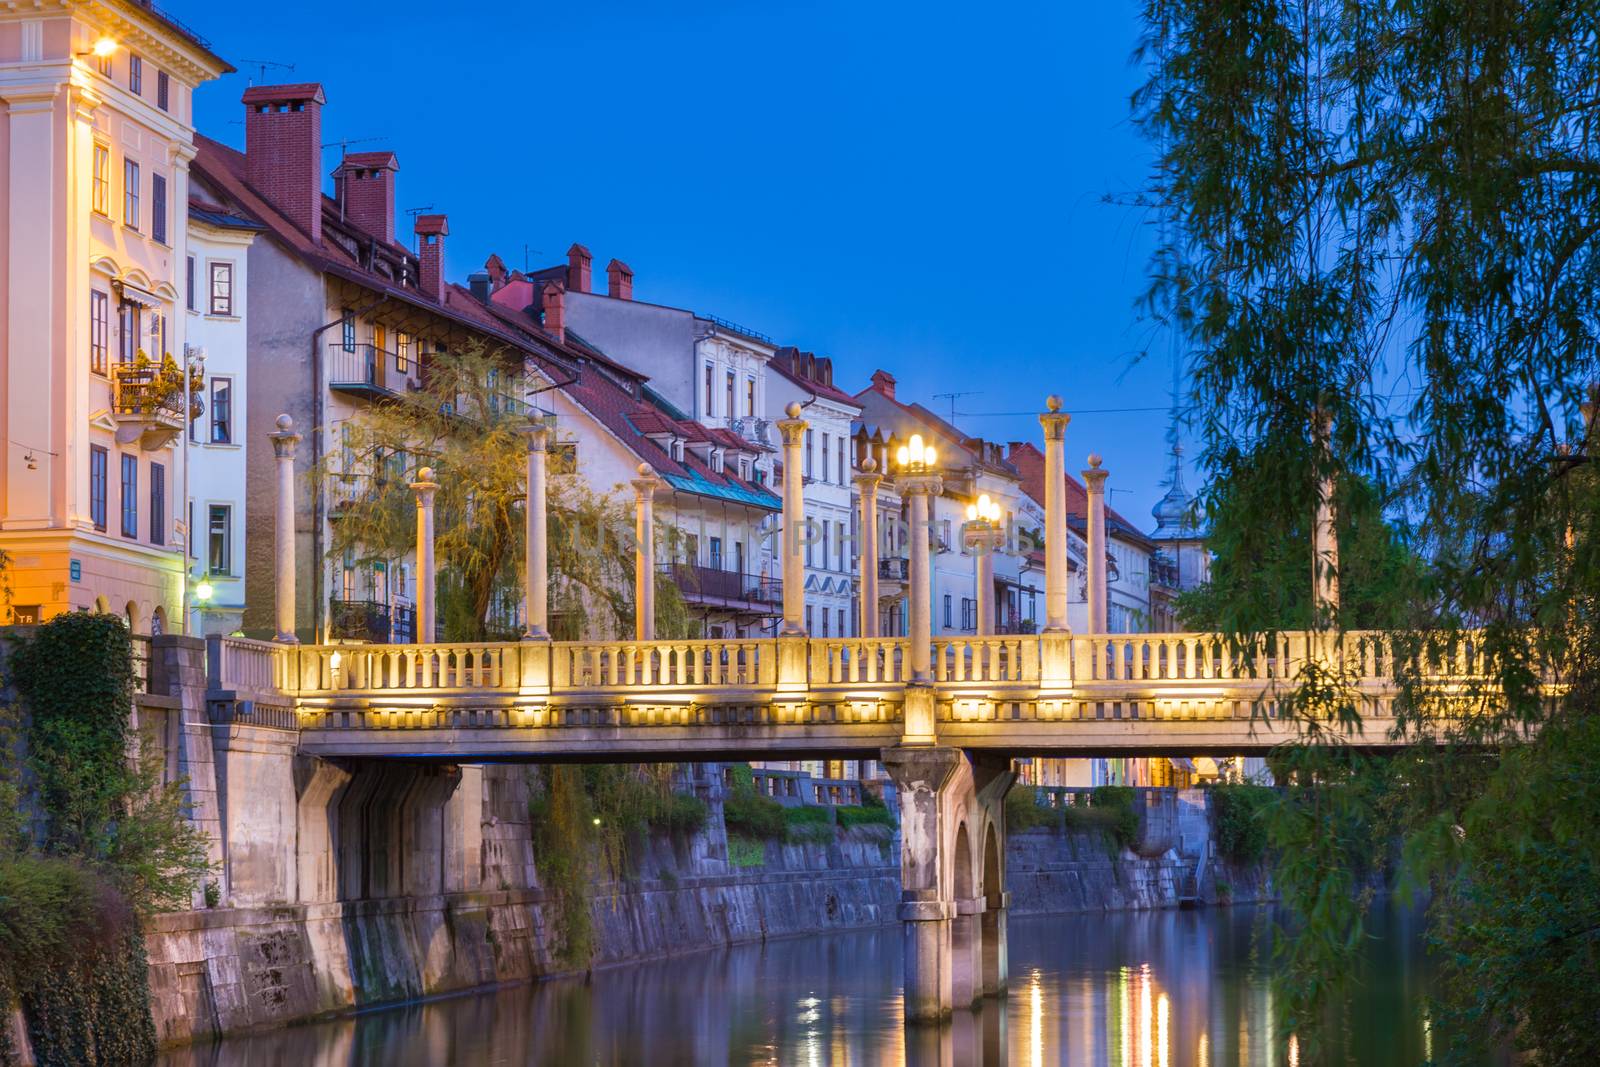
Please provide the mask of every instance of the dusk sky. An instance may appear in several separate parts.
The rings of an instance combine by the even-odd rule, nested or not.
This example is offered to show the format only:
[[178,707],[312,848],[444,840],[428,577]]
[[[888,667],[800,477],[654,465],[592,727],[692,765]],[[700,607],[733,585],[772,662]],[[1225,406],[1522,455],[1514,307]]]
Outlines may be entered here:
[[[1138,36],[1137,6],[1016,0],[1008,4],[792,2],[641,3],[630,0],[570,7],[363,0],[234,5],[168,0],[162,5],[204,35],[240,72],[199,90],[196,121],[202,132],[243,148],[241,93],[251,82],[320,81],[325,87],[324,139],[360,150],[393,149],[400,160],[396,226],[409,235],[408,207],[448,213],[447,271],[458,282],[496,251],[512,267],[558,263],[573,240],[593,250],[597,280],[613,255],[636,271],[636,297],[721,316],[834,360],[836,383],[854,393],[878,366],[899,378],[899,394],[948,415],[953,391],[960,425],[991,440],[1038,439],[1044,395],[1060,391],[1075,417],[1067,437],[1071,470],[1097,449],[1111,472],[1112,504],[1144,529],[1167,469],[1168,340],[1141,322],[1136,308],[1154,235],[1145,214],[1104,199],[1134,193],[1145,179],[1151,153],[1129,118],[1129,97],[1142,76],[1129,60]],[[338,162],[338,144],[325,150],[324,173]]]

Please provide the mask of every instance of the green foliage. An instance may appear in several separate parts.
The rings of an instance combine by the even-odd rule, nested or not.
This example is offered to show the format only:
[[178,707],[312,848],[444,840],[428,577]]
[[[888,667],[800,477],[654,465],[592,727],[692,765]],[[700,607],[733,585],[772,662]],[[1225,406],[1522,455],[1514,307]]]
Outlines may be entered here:
[[1275,799],[1274,791],[1268,787],[1245,784],[1221,784],[1210,788],[1208,795],[1219,854],[1233,863],[1254,864],[1265,856],[1269,832],[1266,811]]
[[[0,724],[0,792],[0,984],[20,997],[39,1064],[121,1064],[148,1061],[155,1047],[139,918],[159,910],[186,907],[207,866],[204,838],[185,817],[180,783],[162,783],[159,743],[132,736],[132,649],[126,627],[115,616],[75,613],[58,616],[13,647],[11,679],[28,710],[23,731],[13,715]],[[39,813],[37,828],[24,817],[17,753],[25,749]]]
[[727,839],[729,863],[734,868],[745,869],[764,866],[766,855],[766,841],[730,833]]
[[[897,821],[893,815],[874,794],[868,792],[863,795],[864,804],[858,806],[844,805],[834,809],[836,822],[841,828],[850,829],[861,826],[880,825],[892,828],[897,827]],[[869,798],[878,802],[868,803]]]
[[690,836],[703,830],[709,817],[708,805],[697,797],[673,793],[649,818],[651,827],[659,831],[681,836]]
[[[543,378],[508,362],[507,354],[476,344],[430,354],[424,387],[369,407],[338,426],[339,441],[312,475],[319,490],[329,490],[341,503],[328,548],[328,557],[373,567],[408,555],[415,545],[415,496],[409,485],[424,466],[434,470],[439,616],[449,640],[514,639],[517,635],[505,621],[520,598],[525,532],[527,392],[546,384]],[[551,628],[556,639],[602,638],[631,632],[633,616],[632,495],[596,492],[555,453],[549,463],[548,500]],[[694,637],[700,630],[673,582],[657,576],[656,632],[663,637]],[[662,523],[663,558],[672,558],[678,531]]]
[[758,795],[755,789],[752,772],[748,764],[739,763],[728,765],[729,789],[724,801],[724,824],[730,838],[736,834],[756,840],[783,840],[787,833],[787,825],[783,807],[777,801]]
[[1040,804],[1037,790],[1032,785],[1014,785],[1006,796],[1004,809],[1007,831],[1018,832],[1041,827],[1060,828],[1063,824],[1061,810]]
[[792,843],[811,843],[828,844],[834,842],[837,838],[833,809],[821,806],[806,806],[802,805],[782,808],[785,831],[785,839]]
[[1137,792],[1130,786],[1096,786],[1092,792],[1090,812],[1103,824],[1106,833],[1119,848],[1131,848],[1137,843],[1141,821],[1141,816],[1136,805]]
[[[1591,132],[1600,116],[1595,4],[1349,3],[1146,0],[1144,53],[1151,75],[1134,105],[1159,152],[1148,202],[1166,231],[1152,265],[1149,310],[1175,331],[1189,358],[1190,409],[1212,486],[1203,496],[1219,585],[1185,614],[1218,623],[1248,649],[1258,636],[1310,623],[1308,523],[1324,483],[1334,487],[1342,572],[1334,626],[1398,625],[1412,630],[1403,653],[1470,635],[1487,668],[1483,684],[1451,693],[1401,655],[1396,736],[1414,742],[1395,758],[1372,760],[1328,728],[1359,725],[1362,695],[1336,670],[1308,668],[1284,709],[1303,739],[1273,757],[1290,790],[1266,814],[1279,889],[1297,917],[1277,943],[1282,1028],[1299,1035],[1302,1060],[1317,1061],[1363,932],[1363,873],[1382,861],[1387,833],[1403,834],[1411,875],[1434,889],[1429,918],[1452,977],[1434,1031],[1444,1063],[1512,1034],[1537,1062],[1600,1062],[1593,919],[1584,919],[1583,866],[1599,851],[1600,813],[1588,807],[1594,764],[1582,734],[1600,710],[1592,663],[1600,572],[1600,513],[1591,436],[1578,410],[1600,369],[1595,308],[1600,279],[1600,166]],[[1550,700],[1539,683],[1556,675],[1571,686]],[[1547,807],[1511,817],[1527,795]],[[1571,828],[1548,830],[1557,807]],[[1480,754],[1510,746],[1503,761]]]

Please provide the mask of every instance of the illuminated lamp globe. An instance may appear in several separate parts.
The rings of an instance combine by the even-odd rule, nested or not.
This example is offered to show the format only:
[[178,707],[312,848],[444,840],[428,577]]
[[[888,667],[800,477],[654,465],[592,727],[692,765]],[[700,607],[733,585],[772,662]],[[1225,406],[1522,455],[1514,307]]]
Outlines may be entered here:
[[95,41],[92,47],[92,54],[99,58],[104,58],[113,54],[118,46],[114,38],[107,36],[102,36]]
[[195,598],[202,603],[209,602],[214,594],[214,589],[212,585],[209,581],[202,579],[197,585],[194,592]]

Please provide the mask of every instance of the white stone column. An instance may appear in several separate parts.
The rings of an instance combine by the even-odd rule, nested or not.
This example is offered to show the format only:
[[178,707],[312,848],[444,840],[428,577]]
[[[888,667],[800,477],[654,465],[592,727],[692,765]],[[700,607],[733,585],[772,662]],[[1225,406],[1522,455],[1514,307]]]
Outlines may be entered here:
[[967,543],[974,560],[975,608],[977,615],[975,633],[979,636],[988,636],[994,633],[994,580],[993,571],[997,532],[989,522],[980,519],[968,523]]
[[1065,482],[1064,435],[1071,416],[1060,411],[1062,403],[1060,396],[1052,395],[1046,400],[1048,411],[1039,416],[1044,433],[1046,517],[1045,536],[1046,578],[1046,632],[1065,632],[1068,628],[1068,563]]
[[896,486],[909,505],[909,613],[908,638],[911,666],[911,681],[925,683],[931,680],[931,574],[929,544],[931,498],[942,492],[942,481],[937,474],[902,474]]
[[1104,485],[1109,473],[1101,469],[1102,458],[1097,454],[1088,456],[1089,468],[1082,473],[1087,491],[1088,505],[1087,528],[1087,571],[1088,629],[1091,634],[1104,634],[1107,630],[1107,572],[1106,557],[1107,547]]
[[523,640],[548,640],[548,601],[549,583],[548,566],[547,449],[550,433],[549,427],[540,421],[522,430],[527,439],[526,482],[525,608],[526,622]]
[[635,555],[635,638],[641,642],[654,640],[655,566],[654,518],[653,513],[654,495],[660,483],[649,464],[640,462],[637,469],[639,477],[632,482],[636,495]]
[[1339,565],[1335,514],[1333,498],[1334,488],[1329,451],[1330,422],[1327,415],[1319,411],[1313,417],[1313,435],[1319,461],[1328,469],[1318,478],[1316,510],[1313,533],[1313,626],[1318,629],[1333,628],[1339,607],[1338,569]]
[[853,477],[859,498],[858,543],[860,567],[858,595],[860,621],[858,637],[876,639],[879,635],[878,613],[879,541],[877,518],[877,498],[882,476],[877,470],[875,461],[869,456],[860,463],[860,472]]
[[791,402],[786,409],[787,418],[776,423],[781,435],[784,471],[783,486],[783,528],[781,534],[783,620],[779,636],[801,636],[806,634],[804,623],[804,568],[801,547],[807,532],[804,508],[802,449],[808,422],[800,417],[802,406],[797,402]]
[[[277,431],[268,435],[272,442],[276,460],[277,486],[275,516],[275,587],[276,642],[289,644],[298,643],[295,620],[296,608],[294,462],[296,447],[302,437],[293,430],[293,418],[285,413],[276,418]],[[194,533],[190,530],[188,538],[193,539]]]
[[417,644],[428,644],[436,641],[435,610],[434,507],[434,497],[439,487],[432,468],[424,467],[418,471],[418,480],[409,484],[416,496],[417,519],[415,619]]

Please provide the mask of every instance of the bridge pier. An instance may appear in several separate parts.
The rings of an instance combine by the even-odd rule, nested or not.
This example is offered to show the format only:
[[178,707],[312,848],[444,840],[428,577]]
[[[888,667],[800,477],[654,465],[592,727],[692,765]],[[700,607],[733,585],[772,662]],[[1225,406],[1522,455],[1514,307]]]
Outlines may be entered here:
[[1003,890],[1004,798],[1014,780],[1007,757],[987,754],[971,756],[954,746],[902,745],[882,750],[881,759],[898,790],[901,822],[902,919],[904,955],[904,1011],[907,1022],[933,1022],[949,1016],[955,1008],[969,1008],[979,997],[1003,991],[1007,978],[1005,895]]

